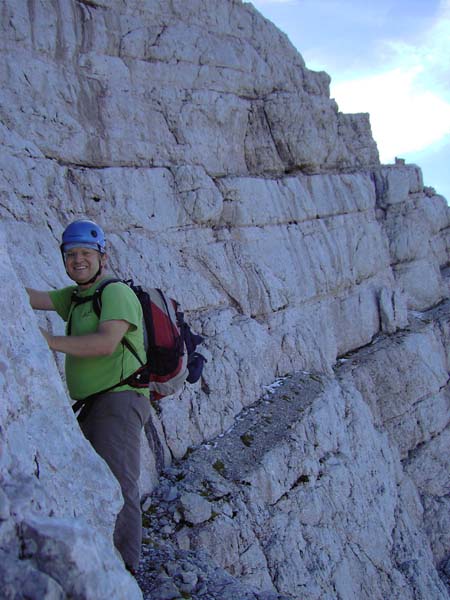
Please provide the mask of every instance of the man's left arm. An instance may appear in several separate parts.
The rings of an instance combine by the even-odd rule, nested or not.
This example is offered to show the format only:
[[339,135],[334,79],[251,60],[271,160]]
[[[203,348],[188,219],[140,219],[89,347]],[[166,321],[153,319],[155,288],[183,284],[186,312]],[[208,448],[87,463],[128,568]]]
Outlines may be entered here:
[[121,320],[110,320],[108,321],[100,322],[98,330],[94,333],[77,336],[54,336],[42,328],[41,331],[47,341],[50,349],[81,358],[108,356],[114,352],[131,325],[127,321]]

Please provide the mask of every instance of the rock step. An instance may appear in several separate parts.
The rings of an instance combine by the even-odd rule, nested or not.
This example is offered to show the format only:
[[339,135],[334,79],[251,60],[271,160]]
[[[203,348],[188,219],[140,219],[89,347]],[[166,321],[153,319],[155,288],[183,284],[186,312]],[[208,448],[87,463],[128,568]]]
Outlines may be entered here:
[[327,379],[319,375],[304,373],[296,373],[276,382],[276,387],[269,386],[265,395],[255,404],[247,408],[237,417],[235,425],[223,435],[198,449],[195,454],[194,462],[210,463],[216,471],[226,479],[231,481],[240,482],[253,472],[269,452],[280,444],[296,423],[302,420],[314,401],[324,390]]

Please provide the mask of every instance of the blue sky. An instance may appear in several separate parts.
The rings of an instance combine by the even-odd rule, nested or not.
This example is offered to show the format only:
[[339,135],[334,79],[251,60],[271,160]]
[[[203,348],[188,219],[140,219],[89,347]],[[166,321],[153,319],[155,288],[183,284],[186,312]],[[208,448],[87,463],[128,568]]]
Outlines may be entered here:
[[309,69],[326,71],[331,77],[331,96],[335,98],[342,113],[370,112],[373,135],[377,143],[382,164],[393,163],[395,156],[405,158],[408,163],[416,163],[422,168],[425,184],[433,187],[450,202],[450,0],[252,0],[253,5],[284,32],[302,55]]

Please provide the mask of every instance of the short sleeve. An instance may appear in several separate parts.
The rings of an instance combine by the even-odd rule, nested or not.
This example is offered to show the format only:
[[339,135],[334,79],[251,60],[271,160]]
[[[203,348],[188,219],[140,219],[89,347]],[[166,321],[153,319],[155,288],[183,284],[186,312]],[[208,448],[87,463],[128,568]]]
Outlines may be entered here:
[[122,320],[126,321],[131,325],[133,330],[137,329],[142,322],[142,309],[139,300],[131,288],[127,285],[121,282],[116,282],[106,286],[102,293],[102,307],[100,317],[100,322],[112,320]]
[[53,290],[49,291],[49,295],[55,309],[59,316],[65,321],[68,319],[72,302],[72,296],[75,286],[70,286],[57,290]]

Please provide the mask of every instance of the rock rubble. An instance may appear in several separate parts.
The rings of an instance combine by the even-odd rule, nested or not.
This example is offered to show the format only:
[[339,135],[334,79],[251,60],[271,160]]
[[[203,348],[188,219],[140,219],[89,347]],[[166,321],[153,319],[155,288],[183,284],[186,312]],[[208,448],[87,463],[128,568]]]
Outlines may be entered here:
[[[349,368],[345,365],[337,369],[337,379],[305,373],[279,381],[258,403],[245,410],[231,430],[196,449],[186,458],[165,471],[155,492],[146,500],[145,541],[149,546],[171,544],[186,552],[208,552],[215,562],[242,582],[271,594],[281,592],[293,597],[329,598],[354,596],[383,598],[391,594],[399,598],[445,598],[445,587],[435,570],[433,553],[420,519],[421,503],[413,481],[403,470],[399,454],[388,445],[386,436],[374,428],[369,409],[356,388],[350,384],[342,370]],[[363,351],[353,356],[352,362],[367,360]],[[149,567],[144,558],[143,576]],[[158,588],[155,582],[154,593],[158,599]]]

